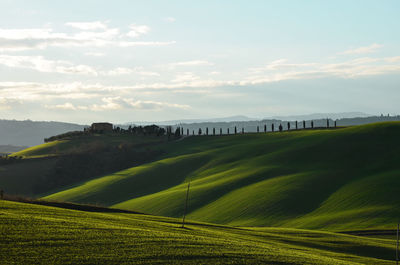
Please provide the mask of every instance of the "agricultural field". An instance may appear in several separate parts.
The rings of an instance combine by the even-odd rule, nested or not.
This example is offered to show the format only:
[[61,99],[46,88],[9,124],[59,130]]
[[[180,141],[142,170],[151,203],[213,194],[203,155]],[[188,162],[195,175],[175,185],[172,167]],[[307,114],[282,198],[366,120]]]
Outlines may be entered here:
[[226,226],[190,221],[182,228],[179,219],[139,214],[90,212],[65,209],[3,200],[0,204],[0,258],[2,264],[166,264],[332,264],[393,264],[395,249],[395,238],[362,237],[336,233],[299,229],[281,228],[252,228]]
[[400,122],[390,122],[334,129],[319,129],[284,132],[220,136],[204,136],[188,137],[183,140],[159,143],[156,147],[164,151],[155,161],[143,164],[76,184],[69,188],[45,195],[42,199],[85,203],[89,203],[171,217],[181,217],[188,183],[190,182],[188,217],[193,220],[235,226],[269,226],[336,231],[371,229],[393,229],[399,220],[400,212],[400,168]]

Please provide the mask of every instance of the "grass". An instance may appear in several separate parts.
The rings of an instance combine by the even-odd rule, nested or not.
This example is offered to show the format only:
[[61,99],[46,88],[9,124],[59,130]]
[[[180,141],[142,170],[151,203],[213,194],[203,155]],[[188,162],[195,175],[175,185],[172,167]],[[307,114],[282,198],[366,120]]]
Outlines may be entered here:
[[185,229],[180,228],[180,220],[165,217],[120,213],[110,213],[88,212],[6,201],[0,201],[0,264],[203,264],[381,264],[393,264],[395,249],[394,238],[370,238],[327,232],[282,228],[241,228],[203,223],[189,221]]
[[135,135],[135,137],[125,134],[97,134],[91,135],[77,137],[67,138],[64,140],[58,140],[31,147],[12,154],[11,156],[19,156],[25,158],[40,158],[54,156],[73,154],[88,153],[95,152],[99,150],[103,150],[107,148],[118,147],[122,148],[126,146],[130,148],[139,148],[146,145],[165,141],[165,137]]
[[75,202],[94,203],[112,207],[174,217],[181,217],[183,213],[183,205],[188,181],[191,181],[188,217],[193,220],[238,226],[272,226],[330,230],[334,231],[372,229],[392,229],[399,220],[400,212],[400,144],[398,138],[400,134],[400,122],[388,122],[331,130],[311,130],[277,133],[216,136],[189,137],[181,141],[161,143],[159,148],[167,151],[159,160],[89,181],[80,183],[74,187],[45,197],[45,199],[62,200]]

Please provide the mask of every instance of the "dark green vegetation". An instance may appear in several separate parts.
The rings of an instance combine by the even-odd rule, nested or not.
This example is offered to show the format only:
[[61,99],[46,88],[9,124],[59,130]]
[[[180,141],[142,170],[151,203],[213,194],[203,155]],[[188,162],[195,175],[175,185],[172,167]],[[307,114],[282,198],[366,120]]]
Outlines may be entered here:
[[[89,135],[91,136],[74,137],[60,141],[56,141],[29,148],[19,152],[15,153],[7,159],[0,159],[0,189],[6,190],[6,193],[35,197],[42,196],[70,186],[77,183],[90,179],[94,177],[112,173],[119,170],[152,161],[158,157],[162,152],[158,147],[160,143],[166,141],[165,137],[148,136],[110,135]],[[24,159],[14,159],[22,157]]]
[[393,238],[389,239],[369,238],[326,232],[281,228],[239,228],[192,222],[184,229],[180,228],[179,220],[171,218],[119,213],[97,213],[63,209],[51,207],[6,201],[0,201],[0,264],[173,264],[341,264],[345,265],[360,264],[393,264],[395,245]]

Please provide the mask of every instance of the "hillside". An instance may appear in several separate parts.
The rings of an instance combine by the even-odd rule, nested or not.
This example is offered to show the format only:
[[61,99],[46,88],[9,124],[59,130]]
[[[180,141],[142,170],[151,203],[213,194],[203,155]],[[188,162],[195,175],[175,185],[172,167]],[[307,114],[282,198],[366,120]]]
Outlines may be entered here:
[[167,151],[156,161],[141,165],[88,181],[83,182],[73,187],[45,197],[46,199],[89,203],[97,203],[102,205],[173,217],[182,217],[187,184],[191,180],[188,217],[194,220],[238,226],[274,226],[332,230],[355,230],[377,228],[392,228],[399,221],[400,211],[400,167],[400,122],[390,122],[328,130],[308,130],[277,133],[218,136],[187,137],[181,141],[160,144],[159,148]]
[[269,228],[238,228],[194,222],[189,222],[183,230],[178,219],[134,214],[90,212],[73,210],[6,201],[0,201],[0,229],[2,237],[0,241],[0,260],[2,264],[150,264],[321,264],[341,264],[345,265],[368,264],[392,264],[395,251],[395,243],[393,238],[380,239],[306,230]]
[[28,148],[10,155],[8,159],[0,159],[0,189],[4,190],[7,194],[14,194],[32,197],[43,196],[85,181],[130,167],[153,161],[159,157],[163,152],[158,146],[167,140],[166,137],[132,135],[118,134],[113,135],[90,135],[66,138],[62,140],[46,143],[41,145]]

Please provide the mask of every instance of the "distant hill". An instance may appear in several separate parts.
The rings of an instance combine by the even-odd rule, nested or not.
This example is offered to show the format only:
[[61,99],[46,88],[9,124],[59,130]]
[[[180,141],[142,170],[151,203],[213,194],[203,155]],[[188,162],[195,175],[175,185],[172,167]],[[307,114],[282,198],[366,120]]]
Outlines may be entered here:
[[43,143],[43,139],[52,136],[56,135],[70,131],[82,130],[86,126],[77,124],[49,121],[51,122],[38,121],[24,120],[26,121],[8,120],[0,120],[0,145],[27,146],[32,146],[37,145]]
[[[337,230],[388,229],[396,224],[400,215],[400,180],[398,176],[400,161],[400,122],[386,122],[345,128],[304,130],[283,132],[221,136],[188,137],[178,141],[167,141],[141,147],[146,152],[156,151],[152,161],[139,163],[135,166],[90,180],[86,179],[73,183],[44,198],[54,200],[96,204],[166,216],[181,217],[188,181],[191,180],[188,219],[238,226],[273,226]],[[54,142],[17,153],[28,158],[50,156],[42,160],[28,159],[25,166],[32,166],[34,161],[45,163],[55,154],[69,150],[73,152],[86,149],[82,145],[85,141],[77,139],[66,142]],[[18,163],[25,163],[25,159],[6,168],[10,176],[22,168]],[[17,172],[13,177],[0,179],[5,186],[11,179],[20,190]],[[25,181],[24,189],[36,184],[29,175],[21,174]],[[48,175],[47,182],[67,179],[55,173]],[[108,159],[104,159],[89,168],[107,165]],[[110,142],[119,147],[117,138]],[[69,165],[76,165],[77,160],[71,160]],[[43,165],[36,164],[42,170]],[[116,156],[110,153],[109,158]],[[37,180],[42,178],[40,173]]]
[[[362,118],[374,116],[361,112],[345,112],[343,113],[317,113],[305,115],[301,115],[281,116],[273,116],[271,119],[283,120],[288,121],[292,121],[299,120],[297,121],[306,120],[311,120],[326,119],[328,118],[333,120],[340,119],[347,119]],[[267,119],[269,118],[264,118]]]

